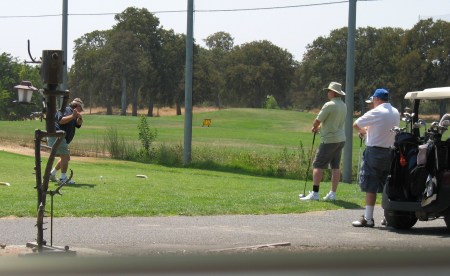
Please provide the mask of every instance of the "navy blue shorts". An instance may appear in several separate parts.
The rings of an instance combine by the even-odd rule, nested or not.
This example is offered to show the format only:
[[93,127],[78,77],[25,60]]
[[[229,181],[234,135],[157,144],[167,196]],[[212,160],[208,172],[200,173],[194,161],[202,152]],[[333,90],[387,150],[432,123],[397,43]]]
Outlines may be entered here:
[[370,147],[366,147],[362,158],[362,162],[360,172],[360,187],[362,192],[377,193],[381,193],[385,184],[388,175],[390,170],[391,160],[391,152],[389,148]]

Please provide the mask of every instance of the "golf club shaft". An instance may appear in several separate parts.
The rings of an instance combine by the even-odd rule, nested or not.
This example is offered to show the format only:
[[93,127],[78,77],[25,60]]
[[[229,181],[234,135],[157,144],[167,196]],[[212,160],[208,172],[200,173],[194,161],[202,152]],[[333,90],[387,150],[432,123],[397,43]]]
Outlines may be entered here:
[[304,190],[303,195],[305,196],[306,191],[306,187],[308,176],[309,170],[310,170],[312,155],[315,141],[316,133],[315,131],[314,133],[312,143],[312,144],[309,156],[308,167],[306,171],[305,181],[304,186]]
[[356,184],[359,184],[360,172],[361,155],[362,145],[363,138],[361,136],[360,139],[360,144],[358,158],[357,175]]

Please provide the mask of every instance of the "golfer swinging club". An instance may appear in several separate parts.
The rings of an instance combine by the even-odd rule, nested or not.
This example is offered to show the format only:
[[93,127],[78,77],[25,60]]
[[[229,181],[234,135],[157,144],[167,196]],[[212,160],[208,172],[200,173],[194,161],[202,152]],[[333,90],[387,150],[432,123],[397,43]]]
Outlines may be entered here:
[[345,121],[347,109],[342,97],[345,96],[345,92],[341,90],[341,84],[336,82],[331,82],[326,90],[329,101],[325,103],[313,123],[312,132],[316,133],[320,131],[321,142],[313,163],[313,191],[307,195],[299,198],[302,200],[319,200],[319,189],[323,174],[323,170],[331,166],[331,183],[332,181],[331,191],[322,199],[327,200],[336,200],[336,192],[338,184],[340,180],[340,163],[342,151],[346,140],[345,131]]

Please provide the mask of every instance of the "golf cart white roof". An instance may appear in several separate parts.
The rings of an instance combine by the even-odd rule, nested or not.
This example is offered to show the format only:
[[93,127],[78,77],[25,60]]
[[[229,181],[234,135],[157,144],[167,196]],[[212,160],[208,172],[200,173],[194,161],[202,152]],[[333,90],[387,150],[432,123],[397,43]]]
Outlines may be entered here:
[[405,96],[405,99],[413,99],[411,100],[420,99],[429,99],[431,100],[446,99],[450,98],[450,87],[440,87],[436,88],[431,88],[420,91],[407,92]]

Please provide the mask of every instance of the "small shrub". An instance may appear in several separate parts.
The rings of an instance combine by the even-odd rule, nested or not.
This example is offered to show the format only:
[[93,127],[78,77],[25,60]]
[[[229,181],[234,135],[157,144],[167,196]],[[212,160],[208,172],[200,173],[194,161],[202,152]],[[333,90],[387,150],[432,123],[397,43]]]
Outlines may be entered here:
[[270,95],[268,95],[264,104],[264,108],[269,109],[280,109],[278,104],[274,96]]
[[141,142],[144,150],[140,153],[148,156],[152,155],[151,154],[151,147],[157,136],[157,132],[155,128],[155,130],[151,130],[148,124],[147,119],[145,116],[141,115],[140,118],[138,126],[139,132],[139,139]]
[[106,148],[109,152],[110,153],[112,158],[115,159],[120,159],[124,160],[127,155],[127,149],[124,138],[123,137],[119,137],[117,129],[111,127],[107,129],[106,134],[104,140]]
[[161,165],[178,167],[182,166],[183,154],[183,149],[181,145],[174,145],[172,146],[164,144],[161,144],[156,150],[155,156],[154,158],[156,163]]

